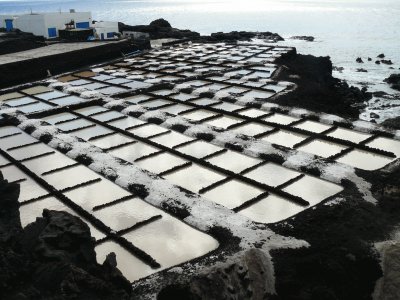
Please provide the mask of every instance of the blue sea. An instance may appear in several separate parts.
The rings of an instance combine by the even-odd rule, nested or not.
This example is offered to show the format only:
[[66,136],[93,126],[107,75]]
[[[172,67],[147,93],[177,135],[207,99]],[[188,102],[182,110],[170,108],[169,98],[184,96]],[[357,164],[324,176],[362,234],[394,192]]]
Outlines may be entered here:
[[[72,8],[78,11],[91,11],[94,19],[120,21],[130,24],[147,24],[156,18],[165,18],[175,27],[182,29],[186,28],[205,34],[221,31],[243,30],[276,32],[286,38],[296,35],[312,35],[317,39],[313,43],[301,41],[287,40],[284,44],[296,46],[300,53],[331,57],[335,66],[344,68],[343,73],[335,72],[335,76],[348,80],[353,85],[369,85],[370,90],[381,90],[391,93],[396,93],[381,81],[392,73],[400,73],[400,0],[322,0],[318,1],[298,0],[205,0],[201,1],[193,0],[79,0],[54,0],[8,1],[0,0],[0,14],[13,14],[48,11],[66,11]],[[400,114],[400,96],[398,100],[371,100],[369,108],[360,116],[369,120],[369,110],[373,110],[380,115],[380,120]],[[367,57],[375,58],[381,52],[394,62],[393,69],[386,65],[377,65],[373,62],[367,62]],[[396,106],[383,110],[374,110],[374,106],[380,101],[388,101]],[[354,63],[357,57],[362,57],[365,63],[361,64]],[[369,73],[358,73],[355,69],[363,67]]]

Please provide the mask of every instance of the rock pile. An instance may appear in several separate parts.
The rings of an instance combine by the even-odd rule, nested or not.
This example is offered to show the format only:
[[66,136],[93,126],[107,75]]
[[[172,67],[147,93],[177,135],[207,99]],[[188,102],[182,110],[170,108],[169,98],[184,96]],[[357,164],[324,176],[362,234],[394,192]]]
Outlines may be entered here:
[[91,236],[89,227],[77,217],[73,216],[66,212],[43,210],[43,216],[23,229],[20,222],[19,213],[19,185],[9,183],[0,175],[0,299],[7,299],[129,299],[131,292],[131,285],[116,267],[115,254],[110,254],[102,265],[97,263],[94,249],[95,241]]

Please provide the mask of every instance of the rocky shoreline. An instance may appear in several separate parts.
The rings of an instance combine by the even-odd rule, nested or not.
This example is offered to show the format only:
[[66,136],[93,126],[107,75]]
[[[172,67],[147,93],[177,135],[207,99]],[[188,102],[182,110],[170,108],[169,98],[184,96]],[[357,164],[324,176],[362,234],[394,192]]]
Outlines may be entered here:
[[122,23],[119,23],[119,32],[128,31],[134,31],[148,33],[151,40],[152,39],[182,39],[200,42],[236,41],[249,41],[252,39],[257,38],[267,40],[274,42],[283,41],[284,39],[276,33],[268,32],[258,32],[238,31],[234,31],[227,33],[221,32],[213,33],[207,37],[207,35],[203,36],[196,32],[187,29],[185,30],[173,28],[169,22],[163,19],[158,19],[153,21],[148,25],[139,25],[133,26]]

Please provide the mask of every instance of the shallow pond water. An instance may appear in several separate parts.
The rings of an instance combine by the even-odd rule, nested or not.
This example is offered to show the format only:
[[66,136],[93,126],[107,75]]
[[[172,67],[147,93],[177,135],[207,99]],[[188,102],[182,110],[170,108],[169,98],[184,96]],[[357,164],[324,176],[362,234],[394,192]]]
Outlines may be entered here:
[[146,155],[160,151],[161,150],[157,148],[146,144],[141,142],[137,142],[137,143],[131,145],[123,146],[119,148],[109,151],[110,154],[125,160],[129,162],[134,162],[136,159]]
[[175,167],[183,164],[187,162],[187,161],[177,156],[167,153],[162,153],[136,162],[140,167],[157,174],[166,171]]
[[96,182],[70,191],[65,193],[66,196],[86,210],[90,211],[96,206],[108,203],[121,198],[131,195],[130,193],[111,182],[103,178],[100,182]]
[[258,202],[240,211],[239,213],[257,222],[264,223],[272,223],[280,221],[292,216],[304,210],[304,207],[288,200],[272,194],[264,198]]
[[172,131],[165,134],[155,137],[151,138],[151,140],[160,144],[171,148],[180,144],[191,141],[194,139],[188,136]]
[[240,172],[257,164],[261,162],[262,160],[245,155],[234,151],[229,150],[225,152],[207,159],[208,162],[219,167],[235,172]]
[[163,133],[168,131],[168,129],[166,129],[160,126],[153,124],[147,124],[142,126],[127,130],[130,132],[131,132],[136,135],[142,137],[149,137],[154,135]]
[[325,158],[336,154],[347,148],[343,146],[337,144],[322,140],[314,140],[296,149],[317,155]]
[[355,149],[336,160],[337,161],[345,164],[366,170],[375,170],[383,167],[392,161],[392,159],[387,157],[368,152],[356,149]]
[[320,133],[332,127],[332,126],[324,124],[317,122],[308,120],[294,126],[296,128],[297,128],[313,132],[318,133]]
[[245,177],[249,178],[262,183],[266,184],[270,186],[276,186],[280,185],[297,176],[301,174],[297,172],[272,163],[267,163],[267,164],[260,166],[253,170],[244,174]]
[[223,149],[223,148],[214,145],[206,142],[204,141],[195,141],[195,142],[179,147],[175,149],[185,154],[187,154],[193,156],[197,158],[201,158],[207,156]]
[[228,208],[232,209],[241,205],[247,201],[259,195],[264,192],[264,191],[255,187],[237,180],[231,180],[208,191],[203,194],[204,197],[208,199],[224,206]]
[[262,138],[261,140],[264,140],[268,142],[284,146],[291,148],[296,144],[304,140],[307,136],[283,130],[279,130],[278,132],[275,132],[268,135]]
[[366,133],[358,132],[353,130],[342,128],[337,128],[337,129],[326,135],[329,136],[350,141],[356,143],[358,143],[370,137],[371,135]]
[[224,179],[224,176],[207,168],[194,164],[190,166],[168,174],[163,176],[166,179],[174,184],[181,186],[193,192],[197,193],[200,189],[220,180]]
[[254,136],[268,131],[269,130],[273,129],[273,128],[266,125],[263,125],[255,123],[247,123],[249,124],[242,125],[229,130],[237,133],[246,135],[250,136]]
[[99,178],[97,174],[87,168],[83,166],[77,166],[73,167],[43,176],[43,177],[48,183],[56,188],[56,189],[61,190],[67,188],[73,187],[82,183]]
[[204,123],[210,124],[209,125],[218,127],[226,129],[228,127],[234,124],[236,124],[243,121],[241,119],[229,116],[223,116],[210,120],[209,120]]

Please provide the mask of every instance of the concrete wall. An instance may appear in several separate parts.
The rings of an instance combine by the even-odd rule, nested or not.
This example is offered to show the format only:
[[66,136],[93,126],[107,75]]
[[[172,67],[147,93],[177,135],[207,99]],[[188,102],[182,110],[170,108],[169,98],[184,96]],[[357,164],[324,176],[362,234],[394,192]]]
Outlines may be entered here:
[[69,71],[81,67],[88,66],[112,59],[121,57],[121,53],[128,53],[139,49],[126,39],[121,41],[105,43],[98,43],[99,47],[93,47],[52,55],[48,55],[32,59],[16,61],[6,64],[0,64],[0,88],[8,87],[26,82],[31,82],[35,80],[46,78],[48,76],[47,69],[54,75]]
[[114,37],[108,37],[107,34],[112,33],[119,33],[118,22],[96,22],[96,23],[92,25],[94,29],[96,37],[99,37],[97,38],[101,39],[103,33],[104,39],[114,39]]
[[47,37],[47,28],[45,28],[45,25],[44,16],[39,14],[33,14],[31,15],[23,15],[16,18],[13,23],[14,23],[14,28],[19,29],[22,31],[27,32],[33,33],[34,35]]

